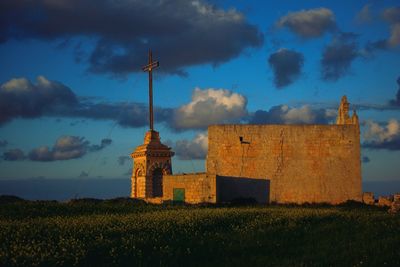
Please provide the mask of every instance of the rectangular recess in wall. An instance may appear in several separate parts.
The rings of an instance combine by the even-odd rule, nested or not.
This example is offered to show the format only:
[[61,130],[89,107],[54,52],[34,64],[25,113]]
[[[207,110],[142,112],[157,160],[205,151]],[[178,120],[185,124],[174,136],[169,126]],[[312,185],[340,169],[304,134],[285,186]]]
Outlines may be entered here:
[[180,202],[184,202],[185,200],[185,189],[183,188],[173,188],[173,201]]

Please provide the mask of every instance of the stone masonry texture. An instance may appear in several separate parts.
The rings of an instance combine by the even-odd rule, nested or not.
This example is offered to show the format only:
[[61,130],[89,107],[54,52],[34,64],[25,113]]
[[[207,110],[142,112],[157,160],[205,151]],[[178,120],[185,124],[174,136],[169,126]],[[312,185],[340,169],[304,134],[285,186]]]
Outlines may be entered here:
[[350,200],[361,201],[362,197],[359,126],[351,124],[343,125],[216,125],[208,127],[208,153],[206,165],[207,169],[207,175],[214,175],[243,178],[264,179],[269,181],[269,202],[286,203],[327,203],[336,204]]
[[163,200],[173,200],[173,189],[176,188],[185,189],[185,202],[190,203],[216,203],[216,175],[211,175],[204,173],[195,173],[193,174],[186,174],[168,175],[164,175],[163,179]]

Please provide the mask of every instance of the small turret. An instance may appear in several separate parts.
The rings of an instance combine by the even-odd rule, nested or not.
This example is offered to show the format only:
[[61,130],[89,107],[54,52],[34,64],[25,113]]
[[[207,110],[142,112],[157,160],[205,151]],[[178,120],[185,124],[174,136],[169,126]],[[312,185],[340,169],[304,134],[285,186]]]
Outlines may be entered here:
[[347,97],[344,95],[341,100],[340,107],[339,105],[338,113],[336,121],[336,124],[340,125],[351,124],[358,124],[358,117],[355,110],[354,111],[352,117],[349,116],[349,107],[350,105],[348,101],[347,102]]

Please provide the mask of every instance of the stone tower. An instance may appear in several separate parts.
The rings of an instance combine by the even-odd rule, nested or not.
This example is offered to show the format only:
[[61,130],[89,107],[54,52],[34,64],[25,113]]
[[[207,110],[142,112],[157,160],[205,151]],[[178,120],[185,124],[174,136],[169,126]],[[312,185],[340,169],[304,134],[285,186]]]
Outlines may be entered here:
[[354,110],[351,118],[349,115],[349,107],[350,105],[348,101],[346,96],[343,96],[338,110],[338,116],[337,114],[336,124],[341,125],[349,124],[353,124],[358,125],[359,123],[358,117],[355,110]]
[[131,155],[134,165],[131,181],[132,182],[131,191],[131,197],[136,198],[145,198],[162,197],[163,193],[163,175],[173,174],[172,173],[171,157],[175,154],[171,150],[171,148],[161,143],[159,133],[153,130],[150,130],[145,133],[144,144],[137,147]]
[[146,132],[143,144],[137,147],[131,155],[134,167],[132,170],[131,183],[131,198],[148,198],[163,197],[163,175],[172,174],[172,169],[171,158],[174,154],[169,147],[161,143],[159,133],[154,130],[153,105],[152,71],[158,67],[159,67],[159,62],[152,59],[152,53],[149,49],[149,63],[141,69],[149,73],[149,126],[150,130]]

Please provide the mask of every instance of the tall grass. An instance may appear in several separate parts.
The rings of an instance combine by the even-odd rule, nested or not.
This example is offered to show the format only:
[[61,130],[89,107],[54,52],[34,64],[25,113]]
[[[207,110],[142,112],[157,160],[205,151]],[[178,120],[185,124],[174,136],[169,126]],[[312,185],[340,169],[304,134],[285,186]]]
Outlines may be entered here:
[[0,205],[0,266],[7,266],[205,266],[400,266],[400,216],[387,214],[386,210],[359,206],[332,207],[328,206],[289,206],[195,207],[167,205],[160,206],[125,200],[99,202],[87,200],[68,203],[46,202],[22,202],[4,203]]

